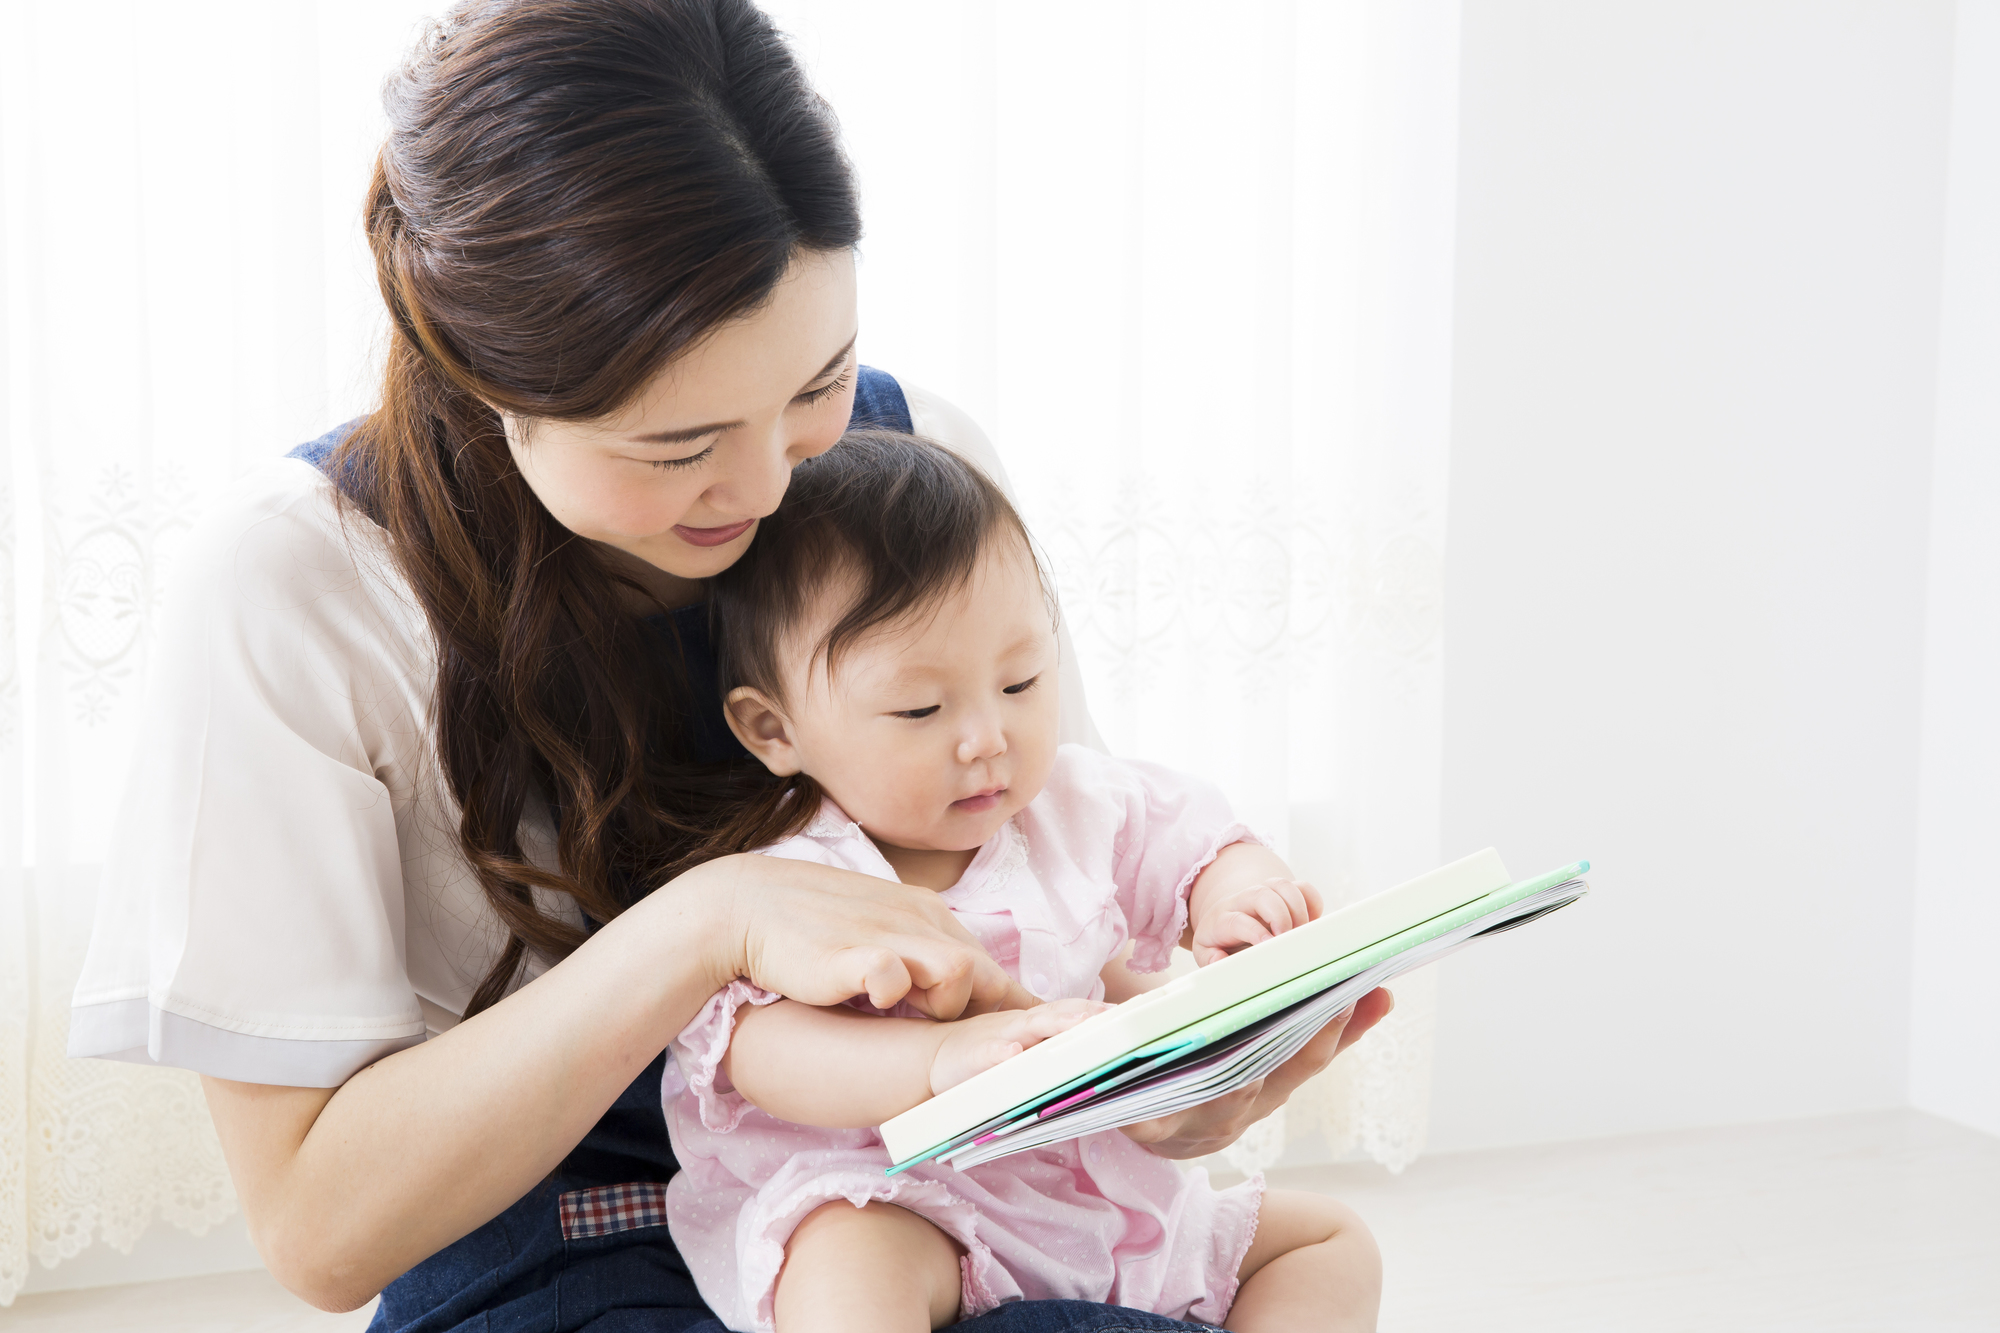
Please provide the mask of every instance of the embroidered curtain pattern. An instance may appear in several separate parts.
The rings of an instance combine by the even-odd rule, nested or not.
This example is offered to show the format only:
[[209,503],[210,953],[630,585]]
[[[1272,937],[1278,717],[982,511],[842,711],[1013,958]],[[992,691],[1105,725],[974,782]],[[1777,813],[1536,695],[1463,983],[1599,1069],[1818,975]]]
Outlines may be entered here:
[[[1447,0],[1248,3],[1223,27],[1211,5],[824,0],[773,5],[844,121],[864,187],[863,356],[964,407],[995,438],[1058,577],[1100,726],[1114,749],[1209,773],[1337,901],[1427,868],[1437,856],[1438,580],[1443,524],[1456,6]],[[202,498],[237,472],[365,408],[381,324],[357,217],[368,162],[381,132],[378,84],[432,5],[405,0],[61,6],[0,3],[0,699],[0,1306],[29,1276],[101,1242],[124,1251],[156,1220],[199,1233],[235,1212],[226,1172],[193,1075],[62,1056],[106,829],[139,716],[152,620]],[[1405,981],[1391,1024],[1228,1155],[1249,1169],[1310,1134],[1400,1167],[1422,1147],[1431,991]]]
[[99,1242],[125,1252],[156,1221],[201,1234],[236,1211],[235,1197],[194,1074],[64,1057],[69,997],[82,958],[109,819],[140,713],[151,624],[201,499],[252,460],[284,450],[355,408],[376,326],[357,226],[367,142],[380,134],[374,93],[396,50],[412,37],[419,6],[252,3],[49,5],[0,0],[0,282],[6,313],[0,408],[8,465],[0,498],[0,892],[0,1305],[11,1301],[35,1262],[50,1268]]

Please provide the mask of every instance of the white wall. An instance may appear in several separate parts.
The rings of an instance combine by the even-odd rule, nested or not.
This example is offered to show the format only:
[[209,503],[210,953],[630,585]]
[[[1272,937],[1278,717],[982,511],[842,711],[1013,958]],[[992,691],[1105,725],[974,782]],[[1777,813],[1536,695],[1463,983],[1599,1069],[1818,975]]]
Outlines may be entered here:
[[1918,874],[1916,891],[1910,1089],[1914,1105],[2000,1135],[2000,894],[1995,892],[1995,834],[2000,831],[2000,0],[1959,0],[1936,443],[1933,479]]
[[1598,0],[1467,0],[1463,22],[1456,364],[1445,632],[1445,853],[1497,844],[1521,872],[1585,856],[1596,862],[1594,901],[1444,965],[1432,1147],[1455,1148],[1882,1107],[1905,1102],[1929,468],[1952,43],[1950,0],[1703,0],[1607,5]]

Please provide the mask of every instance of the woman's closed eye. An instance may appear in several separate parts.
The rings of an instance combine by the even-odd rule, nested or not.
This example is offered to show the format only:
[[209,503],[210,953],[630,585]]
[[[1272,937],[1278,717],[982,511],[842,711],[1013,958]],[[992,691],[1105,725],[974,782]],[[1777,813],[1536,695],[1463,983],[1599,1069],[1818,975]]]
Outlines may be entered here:
[[1003,693],[1010,695],[1019,695],[1025,693],[1037,685],[1039,679],[1039,675],[1026,680],[1004,688]]
[[842,370],[838,376],[820,388],[807,391],[798,395],[795,401],[809,407],[813,407],[835,396],[845,389],[851,379],[851,360],[848,369]]
[[660,469],[675,469],[693,466],[707,460],[716,451],[713,443],[697,453],[683,458],[651,460],[653,467]]

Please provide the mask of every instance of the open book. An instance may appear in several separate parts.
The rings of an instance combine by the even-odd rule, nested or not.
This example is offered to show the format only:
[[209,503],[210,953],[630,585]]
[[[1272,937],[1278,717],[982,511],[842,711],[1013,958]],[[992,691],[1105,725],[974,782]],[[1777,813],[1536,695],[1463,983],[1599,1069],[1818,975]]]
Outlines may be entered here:
[[1527,882],[1513,883],[1497,853],[1490,848],[1259,943],[1087,1020],[891,1119],[879,1128],[896,1171],[938,1157],[959,1169],[1025,1150],[1175,1112],[1230,1092],[1271,1072],[1363,994],[1404,971],[1432,961],[1481,936],[1516,927],[1574,901],[1588,891],[1582,862]]

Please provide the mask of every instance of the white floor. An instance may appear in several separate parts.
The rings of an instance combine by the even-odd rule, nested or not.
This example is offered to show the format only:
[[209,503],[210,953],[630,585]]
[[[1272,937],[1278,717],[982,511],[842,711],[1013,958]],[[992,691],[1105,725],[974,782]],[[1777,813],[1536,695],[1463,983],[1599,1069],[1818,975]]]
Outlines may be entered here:
[[1890,1112],[1432,1157],[1397,1178],[1361,1165],[1288,1171],[1282,1184],[1335,1192],[1368,1219],[1385,1253],[1384,1333],[1683,1333],[1688,1330],[1793,1333],[1989,1333],[2000,1328],[2000,1140],[1919,1113]]
[[345,1315],[322,1314],[292,1296],[264,1271],[237,1273],[18,1297],[11,1308],[0,1309],[0,1329],[17,1333],[358,1333],[368,1325],[373,1307]]
[[[1273,1184],[1332,1191],[1355,1205],[1375,1228],[1388,1264],[1384,1333],[1806,1333],[2000,1333],[2000,1140],[1913,1112],[1888,1112],[1428,1158],[1398,1178],[1363,1164],[1302,1168],[1275,1174]],[[302,1306],[262,1273],[238,1274],[22,1297],[0,1313],[0,1326],[12,1333],[330,1333],[364,1328],[368,1312],[329,1317]]]

